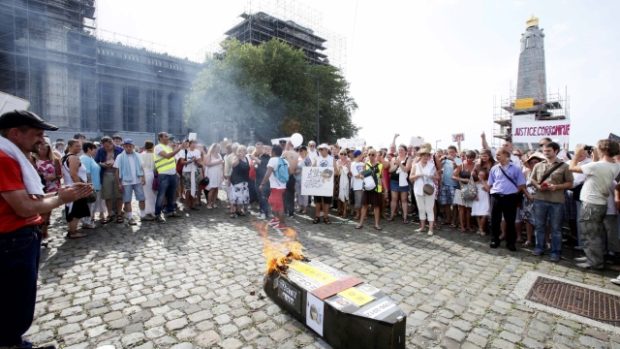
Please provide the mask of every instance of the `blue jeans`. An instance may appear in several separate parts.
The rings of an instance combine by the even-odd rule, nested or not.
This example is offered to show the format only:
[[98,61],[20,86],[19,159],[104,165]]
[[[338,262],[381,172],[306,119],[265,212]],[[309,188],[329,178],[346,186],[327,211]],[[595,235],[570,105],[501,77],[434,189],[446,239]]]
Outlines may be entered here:
[[545,234],[547,222],[551,224],[551,255],[560,256],[562,245],[562,233],[561,229],[564,205],[561,203],[555,203],[539,200],[535,200],[534,202],[535,226],[536,250],[540,251],[544,251],[545,247]]
[[269,216],[270,212],[270,206],[268,202],[268,199],[270,191],[270,186],[268,181],[263,187],[262,192],[260,189],[259,191],[260,181],[256,180],[256,188],[258,197],[260,212],[264,214],[266,215],[264,216]]
[[174,212],[175,208],[175,200],[177,184],[177,178],[176,174],[172,175],[158,174],[159,182],[159,188],[156,201],[155,208],[155,215],[158,216],[162,213],[162,203],[165,196],[166,199],[166,208],[163,213],[170,213]]
[[10,233],[0,233],[0,279],[2,283],[0,290],[0,347],[15,345],[21,343],[23,334],[27,331],[33,321],[36,298],[36,292],[40,251],[40,233],[38,227],[25,227]]

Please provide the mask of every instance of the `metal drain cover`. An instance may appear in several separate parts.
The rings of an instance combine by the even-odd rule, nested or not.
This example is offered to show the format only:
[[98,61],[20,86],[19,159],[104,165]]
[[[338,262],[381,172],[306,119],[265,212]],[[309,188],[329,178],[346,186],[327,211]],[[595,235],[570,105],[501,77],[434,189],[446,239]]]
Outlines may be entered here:
[[616,326],[620,325],[620,296],[615,295],[549,278],[538,276],[524,299],[535,302],[597,321]]

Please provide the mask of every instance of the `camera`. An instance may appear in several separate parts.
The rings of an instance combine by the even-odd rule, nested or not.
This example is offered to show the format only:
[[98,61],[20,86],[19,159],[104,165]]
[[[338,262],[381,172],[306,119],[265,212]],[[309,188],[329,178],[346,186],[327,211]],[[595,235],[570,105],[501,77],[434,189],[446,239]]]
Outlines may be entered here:
[[586,145],[585,147],[584,145],[584,150],[589,153],[593,153],[592,152],[594,148],[594,147],[590,145]]

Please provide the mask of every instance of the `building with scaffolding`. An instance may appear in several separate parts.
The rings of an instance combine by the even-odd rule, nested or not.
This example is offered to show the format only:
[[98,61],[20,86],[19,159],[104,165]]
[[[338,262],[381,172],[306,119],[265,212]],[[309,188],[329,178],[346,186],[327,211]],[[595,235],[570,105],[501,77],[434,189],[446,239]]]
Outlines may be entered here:
[[[541,121],[564,120],[569,118],[568,98],[567,91],[563,96],[560,92],[547,95],[546,80],[546,73],[544,49],[544,34],[543,29],[539,27],[539,19],[533,16],[526,22],[526,31],[522,34],[519,61],[517,87],[516,96],[512,92],[509,98],[501,99],[494,102],[494,137],[496,141],[512,139],[513,123],[520,121]],[[531,144],[516,144],[524,148],[532,148]]]
[[302,26],[291,20],[282,20],[263,12],[257,12],[252,14],[245,13],[241,14],[243,21],[226,32],[227,37],[236,39],[244,43],[259,44],[275,38],[279,39],[298,49],[302,50],[310,62],[316,64],[330,64],[325,53],[321,52],[326,49],[324,45],[326,40],[316,35],[313,30]]
[[0,10],[0,91],[30,100],[31,110],[60,127],[60,131],[49,135],[53,138],[66,138],[76,132],[81,132],[92,138],[118,133],[140,142],[145,139],[153,139],[155,133],[163,130],[179,136],[187,132],[183,119],[183,101],[201,67],[198,63],[143,49],[97,39],[95,35],[96,25],[94,0],[6,0]]

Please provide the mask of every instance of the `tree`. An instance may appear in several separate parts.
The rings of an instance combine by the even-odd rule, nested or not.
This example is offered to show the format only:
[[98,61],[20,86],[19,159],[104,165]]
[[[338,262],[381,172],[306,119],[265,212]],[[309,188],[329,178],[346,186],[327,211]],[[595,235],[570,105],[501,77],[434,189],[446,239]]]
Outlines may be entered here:
[[298,131],[308,140],[316,137],[316,123],[317,107],[320,118],[320,140],[326,142],[335,142],[337,138],[354,136],[359,129],[352,123],[351,114],[358,107],[349,93],[349,85],[337,68],[327,65],[312,65],[305,58],[304,53],[277,39],[259,45],[243,44],[235,40],[223,42],[224,54],[206,60],[205,67],[196,80],[186,102],[187,125],[209,141],[217,141],[224,137],[229,137],[244,143],[255,140],[267,141],[272,138],[287,136]]

